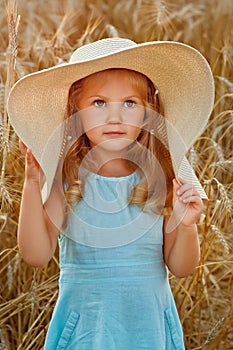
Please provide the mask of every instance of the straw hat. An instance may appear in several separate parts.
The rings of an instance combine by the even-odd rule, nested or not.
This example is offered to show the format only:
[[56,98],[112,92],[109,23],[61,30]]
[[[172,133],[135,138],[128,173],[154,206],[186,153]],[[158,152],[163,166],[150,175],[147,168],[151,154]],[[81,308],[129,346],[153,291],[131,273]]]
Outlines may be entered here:
[[[46,176],[46,192],[44,196],[44,202],[49,194],[56,171],[63,140],[63,131],[59,131],[59,126],[63,125],[68,93],[70,87],[73,82],[99,71],[112,68],[123,68],[133,70],[144,74],[155,84],[159,91],[159,95],[164,109],[165,118],[177,133],[174,139],[173,132],[168,130],[168,141],[176,176],[180,176],[194,183],[202,197],[206,199],[206,195],[193,170],[185,157],[185,153],[204,129],[213,107],[214,97],[214,82],[210,68],[205,58],[195,49],[182,43],[167,41],[160,41],[137,44],[131,40],[120,38],[107,38],[83,46],[74,51],[69,62],[30,74],[22,78],[13,86],[8,99],[8,112],[11,124],[22,141],[29,147],[40,164]],[[183,149],[177,149],[177,134],[182,141]]]

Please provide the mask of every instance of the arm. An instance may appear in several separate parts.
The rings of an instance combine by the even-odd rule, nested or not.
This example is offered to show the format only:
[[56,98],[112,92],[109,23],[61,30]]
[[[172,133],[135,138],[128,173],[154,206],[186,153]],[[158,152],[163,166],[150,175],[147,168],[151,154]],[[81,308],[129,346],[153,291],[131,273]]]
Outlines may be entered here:
[[[43,205],[41,195],[39,179],[40,178],[41,170],[38,164],[30,151],[20,141],[20,147],[21,151],[26,157],[25,180],[23,189],[19,220],[18,233],[18,243],[20,252],[24,260],[29,264],[33,266],[41,266],[46,264],[53,255],[56,248],[57,238],[59,231],[50,220]],[[56,203],[53,198],[51,202]]]
[[189,184],[182,180],[180,186],[174,179],[173,186],[173,212],[171,217],[165,217],[164,222],[164,256],[165,262],[172,273],[178,277],[185,277],[192,273],[198,263],[200,251],[196,222],[199,217],[203,207],[202,201],[197,191]]

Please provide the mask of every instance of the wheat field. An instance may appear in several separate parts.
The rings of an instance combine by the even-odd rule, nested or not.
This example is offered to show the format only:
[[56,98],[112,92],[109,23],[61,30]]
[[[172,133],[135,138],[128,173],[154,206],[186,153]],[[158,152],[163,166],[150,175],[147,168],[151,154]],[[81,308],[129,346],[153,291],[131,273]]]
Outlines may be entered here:
[[0,196],[0,350],[32,350],[42,349],[45,335],[57,295],[57,285],[59,273],[58,256],[57,252],[49,264],[43,268],[33,268],[26,265],[21,258],[18,251],[16,235],[22,187],[24,178],[24,160],[18,149],[18,140],[9,123],[6,107],[6,103],[10,88],[19,78],[29,73],[49,67],[68,60],[72,51],[83,44],[107,37],[120,36],[139,42],[158,40],[175,40],[189,44],[201,51],[210,63],[214,76],[216,88],[215,106],[206,129],[189,151],[188,157],[207,193],[209,198],[206,202],[198,225],[201,245],[201,256],[199,264],[194,273],[187,278],[180,279],[170,276],[170,280],[184,331],[186,350],[227,350],[233,349],[233,249],[232,239],[233,227],[232,220],[233,166],[233,0],[227,0],[167,0],[162,1],[150,0],[60,0],[48,0],[6,1],[0,0]]

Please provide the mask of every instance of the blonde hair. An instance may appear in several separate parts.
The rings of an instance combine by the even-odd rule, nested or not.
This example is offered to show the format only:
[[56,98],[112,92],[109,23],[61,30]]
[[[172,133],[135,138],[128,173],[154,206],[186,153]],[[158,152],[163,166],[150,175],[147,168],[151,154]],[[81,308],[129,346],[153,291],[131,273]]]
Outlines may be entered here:
[[[132,84],[142,93],[146,110],[144,124],[136,141],[128,148],[128,158],[135,168],[139,167],[138,169],[141,175],[141,180],[132,190],[128,202],[140,205],[146,205],[147,208],[161,214],[164,208],[172,208],[172,181],[174,174],[171,158],[168,148],[166,126],[158,91],[150,80],[142,74],[134,71],[127,70]],[[67,183],[67,190],[65,194],[67,202],[72,205],[74,203],[81,200],[84,187],[84,181],[79,179],[79,167],[90,149],[90,142],[84,132],[75,142],[69,150],[65,158],[63,168],[63,183]],[[70,88],[65,116],[66,119],[78,112],[77,103],[80,91],[86,78],[84,78],[73,83]],[[108,74],[109,71],[116,71],[119,69],[111,69],[95,73],[95,75],[101,74],[101,78],[104,73]],[[161,190],[161,186],[166,191],[165,195]],[[81,124],[77,127],[82,128]]]

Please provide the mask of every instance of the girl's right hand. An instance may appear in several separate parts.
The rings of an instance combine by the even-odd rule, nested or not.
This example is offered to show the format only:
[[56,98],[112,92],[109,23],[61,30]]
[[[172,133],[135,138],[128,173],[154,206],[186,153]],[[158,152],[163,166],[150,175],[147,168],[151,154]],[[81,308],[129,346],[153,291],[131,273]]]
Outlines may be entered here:
[[41,183],[41,182],[43,178],[43,173],[41,168],[39,164],[33,155],[31,150],[20,140],[19,141],[19,148],[21,152],[21,154],[25,156],[25,177],[27,181],[33,181],[31,182]]

